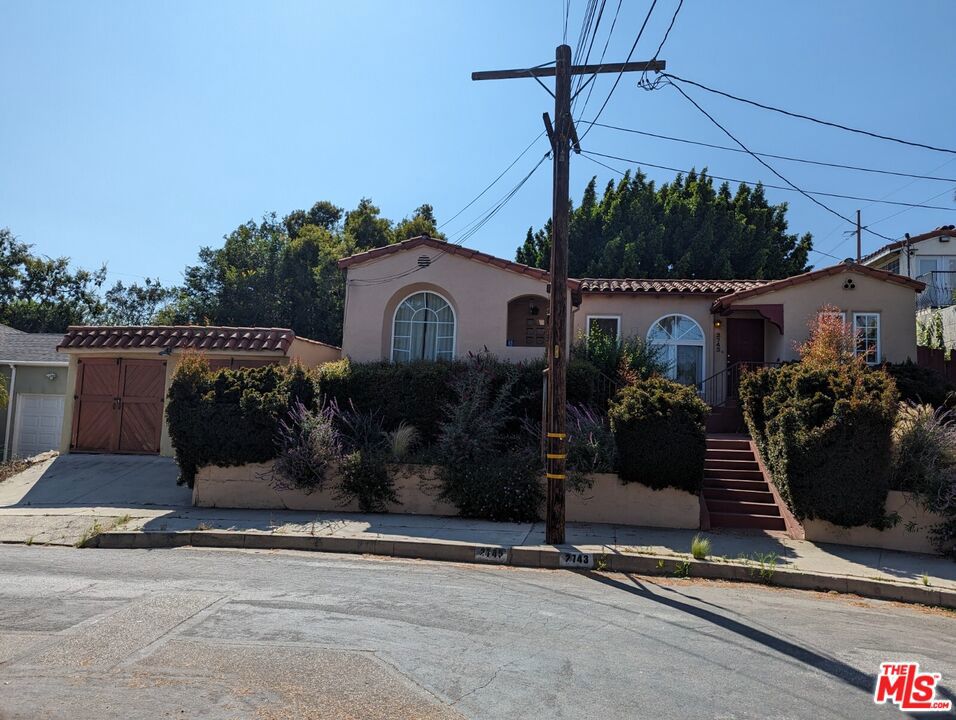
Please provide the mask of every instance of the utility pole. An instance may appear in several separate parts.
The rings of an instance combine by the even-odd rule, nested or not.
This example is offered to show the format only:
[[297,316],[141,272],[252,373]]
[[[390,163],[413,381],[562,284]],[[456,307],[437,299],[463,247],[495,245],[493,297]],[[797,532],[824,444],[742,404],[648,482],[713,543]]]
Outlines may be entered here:
[[[547,377],[546,458],[547,497],[546,520],[546,543],[562,545],[565,541],[565,492],[567,445],[566,422],[566,380],[568,341],[567,275],[569,226],[569,151],[581,152],[571,113],[571,80],[573,76],[631,72],[662,71],[666,66],[664,61],[612,63],[594,65],[572,66],[571,47],[565,44],[557,47],[554,67],[478,72],[472,74],[472,80],[533,78],[545,87],[539,78],[555,77],[554,100],[554,125],[544,113],[545,126],[551,141],[554,167],[549,312],[547,347],[548,372]],[[579,92],[595,77],[579,87]]]
[[856,214],[856,260],[858,264],[861,259],[861,235],[862,231],[861,222],[861,210],[857,209]]

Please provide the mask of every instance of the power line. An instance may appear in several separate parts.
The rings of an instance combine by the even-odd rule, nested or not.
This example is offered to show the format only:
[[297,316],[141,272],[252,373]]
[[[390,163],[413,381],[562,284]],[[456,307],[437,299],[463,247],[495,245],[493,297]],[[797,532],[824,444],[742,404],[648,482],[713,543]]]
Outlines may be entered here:
[[[582,64],[587,66],[594,43],[596,39],[606,4],[606,0],[601,0],[601,4],[597,13],[597,17],[590,38],[590,42]],[[577,92],[583,87],[584,75],[580,75],[575,78],[577,90],[573,94],[573,101],[577,100]],[[572,115],[574,112],[574,102],[572,102]]]
[[[753,154],[758,156],[787,161],[836,168],[917,179],[952,183],[956,183],[956,178],[949,178],[917,174],[836,163],[754,151]],[[608,129],[636,134],[675,142],[739,153],[747,153],[743,149],[728,146],[687,139],[596,122],[582,121],[586,124]]]
[[[818,124],[843,130],[854,133],[901,144],[945,153],[956,154],[956,150],[902,139],[840,124],[835,122],[823,120],[804,114],[779,108],[731,94],[727,92],[715,89],[698,82],[679,77],[670,73],[663,72],[663,76],[672,81],[689,84],[709,92],[763,109],[772,111],[792,117],[807,120]],[[676,87],[680,88],[676,83],[672,83]]]
[[[653,0],[627,57],[625,61],[625,65],[630,61],[642,36],[644,31],[657,4],[657,0]],[[623,66],[611,89],[594,119],[599,119],[619,83],[624,72]],[[594,126],[590,126],[581,137],[582,141]]]
[[[788,185],[828,212],[844,220],[852,225],[853,221],[814,197],[800,188],[779,172],[764,160],[756,155],[741,141],[689,96],[680,85],[674,84],[675,88],[706,117],[751,156]],[[877,232],[867,229],[870,233],[891,241],[891,239]]]
[[[615,12],[598,64],[602,66],[609,46],[610,39],[613,34],[623,1],[619,0]],[[584,103],[581,108],[581,112],[579,116],[583,116],[588,104],[595,85],[594,81],[596,77],[596,72],[589,80],[585,81],[579,86],[575,96],[575,101],[577,98],[577,92],[581,91],[585,85],[590,84]]]
[[[843,194],[818,191],[804,191],[798,188],[765,183],[761,181],[745,180],[712,174],[708,172],[708,177],[718,180],[754,186],[758,184],[768,188],[812,195],[865,202],[880,203],[907,207],[908,209],[918,208],[940,210],[950,210],[945,207],[885,200],[877,200],[869,198]],[[582,154],[592,155],[648,167],[686,174],[692,172],[685,169],[676,168],[587,150],[582,150]],[[622,174],[622,172],[613,168],[608,168]]]
[[[530,178],[551,155],[551,151],[547,151],[542,157],[522,179],[487,211],[453,235],[458,235],[456,240],[447,242],[448,247],[455,245],[460,246],[489,222],[511,200]],[[422,267],[417,266],[408,270],[374,278],[366,278],[349,281],[351,285],[368,286],[382,284],[406,277],[422,269]],[[449,251],[444,249],[431,259],[429,266]]]
[[[670,22],[660,43],[651,61],[652,62],[657,60],[666,42],[680,12],[682,8],[684,0],[679,0]],[[647,74],[646,70],[642,75],[640,83],[644,83],[646,79]]]

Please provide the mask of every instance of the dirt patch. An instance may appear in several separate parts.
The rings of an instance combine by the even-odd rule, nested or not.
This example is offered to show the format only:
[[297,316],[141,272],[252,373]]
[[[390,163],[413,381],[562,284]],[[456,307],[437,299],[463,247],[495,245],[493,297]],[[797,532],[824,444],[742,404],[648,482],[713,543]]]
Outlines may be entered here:
[[0,463],[0,483],[16,475],[30,467],[33,463],[28,460],[16,459]]

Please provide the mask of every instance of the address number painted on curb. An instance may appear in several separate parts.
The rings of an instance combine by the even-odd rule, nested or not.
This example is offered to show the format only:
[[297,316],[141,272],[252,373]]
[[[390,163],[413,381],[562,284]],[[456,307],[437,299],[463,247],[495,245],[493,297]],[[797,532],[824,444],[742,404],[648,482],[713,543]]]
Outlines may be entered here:
[[509,561],[509,549],[500,547],[475,547],[475,561],[478,562],[498,564],[507,564]]
[[560,557],[560,567],[567,568],[592,569],[594,566],[594,557],[592,553],[569,552],[561,552]]

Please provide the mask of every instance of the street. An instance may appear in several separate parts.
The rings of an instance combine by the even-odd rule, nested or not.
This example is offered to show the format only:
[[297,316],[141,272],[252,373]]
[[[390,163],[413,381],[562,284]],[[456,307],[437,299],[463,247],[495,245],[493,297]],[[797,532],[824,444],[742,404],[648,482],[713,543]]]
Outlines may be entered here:
[[874,678],[881,660],[917,660],[925,671],[942,673],[943,697],[956,685],[956,614],[850,597],[721,583],[374,559],[319,554],[182,549],[128,552],[0,545],[0,718],[268,718],[858,718],[902,716],[894,706],[876,707],[871,700]]

